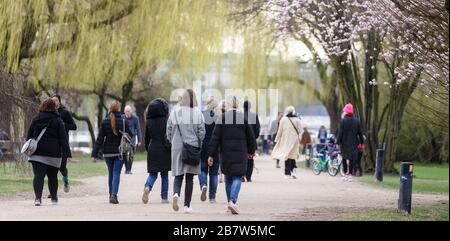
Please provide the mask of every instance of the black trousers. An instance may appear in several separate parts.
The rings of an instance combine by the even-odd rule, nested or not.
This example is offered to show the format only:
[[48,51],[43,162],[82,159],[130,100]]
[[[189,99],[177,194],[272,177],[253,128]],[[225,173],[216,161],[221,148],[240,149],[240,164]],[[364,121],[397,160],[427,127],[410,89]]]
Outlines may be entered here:
[[295,161],[294,159],[289,159],[285,160],[285,175],[291,175],[292,172],[296,166]]
[[131,172],[132,166],[134,160],[134,156],[136,151],[136,147],[132,147],[133,150],[128,154],[126,155],[124,155],[123,159],[125,167],[125,171],[126,173]]
[[254,159],[248,159],[247,162],[247,168],[246,177],[247,181],[251,180],[252,175],[254,166]]
[[67,177],[68,176],[67,161],[68,158],[67,157],[63,157],[62,159],[61,166],[59,170],[63,176]]
[[354,164],[353,171],[356,175],[356,172],[359,172],[361,175],[362,173],[361,161],[363,154],[360,150],[358,153],[358,158],[352,163]]
[[125,172],[131,172],[133,160],[133,158],[129,158],[131,157],[129,155],[125,155],[123,159],[125,167]]
[[344,173],[347,174],[347,173],[352,174],[353,172],[354,165],[354,161],[350,160],[348,160],[349,161],[349,165],[347,165],[347,161],[347,160],[344,159],[343,162]]
[[180,196],[181,188],[184,177],[185,176],[186,176],[185,185],[185,191],[184,202],[184,206],[190,207],[191,199],[192,199],[193,185],[193,180],[194,174],[192,174],[186,173],[185,175],[175,176],[174,185],[174,194],[178,194],[178,196]]
[[52,200],[58,199],[57,198],[58,182],[57,178],[58,168],[37,162],[31,162],[32,164],[34,176],[33,183],[33,187],[35,195],[35,198],[41,200],[42,198],[42,194],[44,185],[44,181],[46,174],[48,178],[48,186],[49,190]]

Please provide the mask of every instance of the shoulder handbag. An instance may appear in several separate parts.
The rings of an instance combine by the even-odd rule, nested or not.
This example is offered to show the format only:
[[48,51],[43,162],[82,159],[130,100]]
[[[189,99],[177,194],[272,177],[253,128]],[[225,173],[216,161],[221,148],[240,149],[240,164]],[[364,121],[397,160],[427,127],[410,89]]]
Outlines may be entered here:
[[121,119],[123,120],[123,129],[121,132],[122,135],[119,148],[119,151],[121,155],[122,156],[127,153],[128,153],[132,150],[131,143],[131,138],[129,134],[125,131],[125,119]]
[[196,131],[194,130],[198,140],[198,147],[194,146],[191,145],[184,142],[182,134],[176,116],[176,111],[175,113],[174,111],[176,124],[182,140],[183,144],[181,156],[182,162],[189,165],[195,166],[199,165],[201,158],[201,143]]
[[295,130],[297,134],[299,142],[300,140],[301,142],[301,137],[300,132],[299,132],[294,124],[290,118],[291,117],[287,117],[291,123]]
[[51,122],[51,120],[43,130],[42,130],[37,138],[37,139],[32,138],[26,141],[22,147],[21,152],[21,153],[26,155],[29,157],[30,157],[34,154],[37,149],[38,144],[40,140],[46,131]]

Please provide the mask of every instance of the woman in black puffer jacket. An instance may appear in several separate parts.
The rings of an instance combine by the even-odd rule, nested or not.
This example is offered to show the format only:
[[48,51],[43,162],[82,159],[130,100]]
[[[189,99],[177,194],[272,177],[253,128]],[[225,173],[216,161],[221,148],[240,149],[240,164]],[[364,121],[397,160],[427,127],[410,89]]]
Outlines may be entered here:
[[58,185],[57,174],[61,165],[62,157],[70,154],[68,139],[64,125],[56,108],[56,103],[51,99],[47,99],[39,106],[39,113],[33,120],[28,130],[27,139],[35,138],[36,139],[44,128],[47,128],[41,138],[35,151],[28,161],[32,164],[34,173],[33,186],[35,194],[35,205],[40,206],[42,202],[42,194],[45,176],[46,174],[48,178],[48,185],[52,202],[53,204],[57,204],[58,200],[57,193]]
[[168,203],[168,192],[169,184],[168,173],[171,169],[171,145],[166,136],[166,128],[169,111],[168,103],[163,98],[157,98],[150,102],[147,108],[145,138],[145,146],[147,150],[147,171],[149,175],[146,181],[142,199],[143,203],[147,204],[149,194],[157,178],[159,172],[161,176],[161,203]]
[[123,132],[128,133],[131,137],[131,131],[128,122],[121,117],[120,109],[121,107],[119,101],[113,101],[109,107],[108,118],[104,119],[102,122],[97,139],[92,152],[93,161],[95,162],[101,148],[103,151],[103,156],[105,159],[108,170],[108,181],[109,187],[110,203],[115,204],[119,204],[117,195],[119,188],[121,171],[123,164],[123,160],[119,148]]

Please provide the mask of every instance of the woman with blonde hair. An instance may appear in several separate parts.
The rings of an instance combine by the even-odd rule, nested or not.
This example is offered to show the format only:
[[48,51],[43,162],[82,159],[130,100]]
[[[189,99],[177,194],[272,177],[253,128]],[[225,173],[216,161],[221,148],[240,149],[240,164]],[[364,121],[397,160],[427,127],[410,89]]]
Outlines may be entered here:
[[184,212],[191,213],[192,209],[190,205],[192,196],[193,186],[193,176],[200,174],[200,159],[198,163],[186,162],[182,155],[183,149],[187,147],[200,149],[205,135],[205,128],[204,119],[202,113],[198,107],[197,101],[194,93],[192,89],[187,89],[183,94],[181,99],[177,106],[174,107],[170,114],[167,124],[166,134],[168,139],[171,144],[171,162],[172,174],[175,178],[174,182],[173,199],[173,208],[175,211],[179,211],[178,200],[180,195],[183,179],[185,178]]
[[295,113],[295,109],[292,105],[286,108],[286,115],[281,118],[278,130],[275,141],[275,146],[272,153],[272,158],[274,159],[285,160],[285,175],[287,179],[291,177],[295,179],[296,177],[294,173],[295,163],[296,159],[298,158],[300,145],[300,139],[299,141],[301,127],[300,120]]
[[118,195],[120,180],[120,176],[123,164],[122,155],[119,150],[119,148],[123,132],[131,135],[132,132],[129,127],[129,123],[124,119],[123,119],[120,111],[121,107],[120,103],[117,101],[113,101],[110,105],[108,112],[108,118],[104,119],[101,124],[97,139],[92,152],[93,161],[96,162],[96,158],[99,158],[99,151],[103,149],[103,154],[108,170],[109,201],[112,204],[119,204],[117,193]]

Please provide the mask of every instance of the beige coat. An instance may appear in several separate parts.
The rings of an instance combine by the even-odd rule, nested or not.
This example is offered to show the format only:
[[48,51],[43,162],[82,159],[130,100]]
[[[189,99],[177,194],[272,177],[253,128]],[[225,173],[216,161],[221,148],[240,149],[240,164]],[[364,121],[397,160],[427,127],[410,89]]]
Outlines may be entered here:
[[275,140],[276,144],[272,152],[272,158],[282,160],[292,159],[296,160],[298,158],[300,145],[299,136],[297,132],[292,124],[293,123],[299,132],[301,129],[300,120],[297,118],[289,117],[283,117],[280,121],[279,128]]

